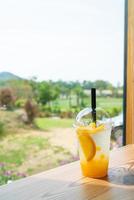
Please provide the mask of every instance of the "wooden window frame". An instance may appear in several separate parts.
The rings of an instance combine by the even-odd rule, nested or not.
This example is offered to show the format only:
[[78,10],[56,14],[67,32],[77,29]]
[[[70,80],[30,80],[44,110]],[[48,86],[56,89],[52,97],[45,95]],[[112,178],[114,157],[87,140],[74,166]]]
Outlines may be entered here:
[[124,36],[124,93],[123,104],[124,118],[123,123],[124,127],[123,140],[123,144],[133,144],[134,142],[134,0],[125,0],[125,17]]

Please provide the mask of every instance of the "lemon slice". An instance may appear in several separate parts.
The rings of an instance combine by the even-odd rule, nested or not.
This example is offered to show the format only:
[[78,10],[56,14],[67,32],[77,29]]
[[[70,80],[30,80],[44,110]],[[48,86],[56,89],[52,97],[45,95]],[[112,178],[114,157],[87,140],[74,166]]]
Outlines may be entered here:
[[78,132],[78,137],[79,143],[84,155],[86,160],[89,161],[95,156],[96,152],[96,147],[95,143],[91,137],[87,134],[79,134]]

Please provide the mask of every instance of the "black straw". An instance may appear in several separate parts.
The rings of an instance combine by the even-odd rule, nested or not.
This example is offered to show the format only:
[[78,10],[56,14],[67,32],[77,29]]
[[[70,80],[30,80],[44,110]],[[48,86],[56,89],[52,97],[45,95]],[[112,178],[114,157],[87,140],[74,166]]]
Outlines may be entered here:
[[96,124],[96,88],[91,88],[91,102],[92,114],[92,118],[94,123]]

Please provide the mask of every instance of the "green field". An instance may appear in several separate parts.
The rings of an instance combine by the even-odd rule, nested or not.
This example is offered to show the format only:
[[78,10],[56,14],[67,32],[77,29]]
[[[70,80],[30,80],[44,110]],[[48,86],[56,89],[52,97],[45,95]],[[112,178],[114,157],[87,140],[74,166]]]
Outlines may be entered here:
[[35,121],[36,126],[41,129],[44,130],[49,130],[53,128],[66,128],[70,127],[70,129],[73,125],[74,121],[73,119],[67,119],[51,118],[37,118]]
[[100,107],[101,107],[105,109],[110,109],[114,107],[118,107],[116,108],[121,107],[122,107],[123,99],[121,98],[114,98],[107,97],[103,98],[98,98],[97,101],[97,106]]
[[[97,97],[97,107],[101,107],[105,109],[110,109],[114,107],[122,107],[122,105],[123,99],[121,98],[105,97]],[[55,101],[54,101],[52,105],[54,106],[58,106],[59,108],[64,110],[69,109],[69,101],[66,99],[59,99]],[[88,99],[89,98],[85,98],[84,102],[86,107],[89,106],[90,106],[90,100],[91,102],[90,98]],[[72,102],[71,100],[72,106],[76,106],[76,98],[74,97],[72,97]]]

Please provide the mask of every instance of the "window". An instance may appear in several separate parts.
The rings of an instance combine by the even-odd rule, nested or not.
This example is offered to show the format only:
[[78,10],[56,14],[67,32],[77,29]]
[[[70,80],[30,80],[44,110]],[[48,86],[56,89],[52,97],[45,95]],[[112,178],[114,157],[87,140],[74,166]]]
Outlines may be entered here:
[[36,0],[20,1],[16,0],[8,1],[0,1],[0,40],[0,113],[1,117],[0,122],[0,137],[2,137],[0,155],[0,162],[3,167],[2,170],[3,176],[7,175],[7,179],[3,178],[1,184],[8,181],[11,177],[19,178],[43,171],[78,159],[75,131],[72,127],[77,113],[82,109],[90,105],[90,90],[93,86],[97,88],[97,106],[105,109],[114,122],[115,127],[112,131],[111,149],[122,145],[123,115],[122,105],[123,101],[124,39],[124,1],[118,0],[85,0],[81,1],[71,0],[67,1],[63,0]]

